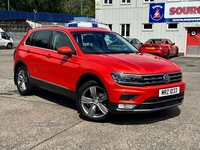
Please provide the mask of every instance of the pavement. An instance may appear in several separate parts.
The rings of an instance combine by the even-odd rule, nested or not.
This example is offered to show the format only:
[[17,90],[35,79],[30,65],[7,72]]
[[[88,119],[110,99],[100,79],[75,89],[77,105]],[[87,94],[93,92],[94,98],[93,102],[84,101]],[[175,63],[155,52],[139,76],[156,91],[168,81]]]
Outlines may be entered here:
[[13,81],[13,50],[0,50],[0,124],[0,150],[74,150],[92,150],[96,149],[101,150],[182,150],[200,150],[200,98],[199,94],[200,86],[200,57],[181,57],[171,58],[171,60],[179,64],[183,70],[183,76],[186,82],[186,89],[184,103],[178,107],[154,113],[145,114],[123,115],[112,115],[110,120],[102,123],[86,121],[79,117],[75,102],[65,97],[42,90],[37,90],[33,95],[27,96],[20,96]]

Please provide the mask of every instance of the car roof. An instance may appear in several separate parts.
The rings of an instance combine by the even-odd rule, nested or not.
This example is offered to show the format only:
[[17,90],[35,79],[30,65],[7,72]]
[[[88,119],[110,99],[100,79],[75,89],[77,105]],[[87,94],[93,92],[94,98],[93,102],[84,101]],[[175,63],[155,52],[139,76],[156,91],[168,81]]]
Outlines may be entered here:
[[127,37],[126,39],[130,41],[131,41],[135,39],[139,40],[137,38],[133,38]]
[[128,37],[125,39],[138,39],[136,38]]
[[152,39],[148,39],[151,40],[167,40],[167,38],[150,38]]
[[53,30],[65,30],[71,32],[87,32],[91,31],[96,32],[113,32],[111,31],[106,29],[95,27],[74,27],[60,26],[56,26],[52,25],[54,26],[43,26],[31,29],[34,30],[44,30],[48,29]]

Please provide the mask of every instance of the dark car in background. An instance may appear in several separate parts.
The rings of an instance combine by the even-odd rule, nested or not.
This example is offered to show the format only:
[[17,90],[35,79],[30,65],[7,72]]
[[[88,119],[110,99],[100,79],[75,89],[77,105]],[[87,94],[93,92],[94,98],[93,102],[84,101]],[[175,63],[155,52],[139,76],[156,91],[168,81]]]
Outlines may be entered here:
[[158,56],[164,57],[168,59],[172,56],[178,56],[179,50],[178,46],[176,46],[174,42],[173,43],[170,39],[164,38],[153,38],[148,40],[140,47],[140,51],[142,52],[149,53],[156,55],[160,55]]
[[126,38],[129,42],[137,48],[139,49],[140,47],[143,43],[139,40],[136,38]]

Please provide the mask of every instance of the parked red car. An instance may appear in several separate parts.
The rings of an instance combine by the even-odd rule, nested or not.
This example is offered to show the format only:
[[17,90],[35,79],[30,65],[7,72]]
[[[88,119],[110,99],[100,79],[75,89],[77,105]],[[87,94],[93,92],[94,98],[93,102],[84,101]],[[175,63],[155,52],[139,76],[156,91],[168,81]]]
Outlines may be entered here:
[[140,47],[140,51],[142,52],[154,54],[154,55],[158,55],[164,57],[168,59],[172,56],[178,56],[179,50],[178,46],[174,45],[176,44],[171,41],[171,40],[163,38],[154,38],[154,39],[152,38],[147,41]]
[[107,119],[110,113],[127,113],[150,112],[166,109],[177,106],[183,103],[185,87],[185,82],[182,76],[182,72],[180,66],[166,59],[143,53],[141,53],[125,39],[120,35],[114,32],[105,29],[91,28],[80,28],[60,26],[45,26],[29,30],[14,51],[14,81],[20,94],[27,95],[36,88],[40,88],[54,92],[63,95],[76,101],[78,111],[84,119],[95,121],[101,121]]

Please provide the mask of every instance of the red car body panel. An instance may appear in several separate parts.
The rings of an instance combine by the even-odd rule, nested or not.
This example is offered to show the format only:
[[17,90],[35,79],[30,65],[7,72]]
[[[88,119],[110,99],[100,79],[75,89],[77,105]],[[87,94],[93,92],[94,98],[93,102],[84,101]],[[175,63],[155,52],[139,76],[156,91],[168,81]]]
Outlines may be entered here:
[[[93,66],[88,67],[93,67],[98,68],[98,71],[98,72],[94,72],[92,73],[98,74],[99,78],[100,77],[109,93],[111,93],[109,96],[111,102],[117,103],[138,104],[142,103],[143,102],[149,97],[157,97],[158,95],[158,90],[164,88],[168,88],[178,86],[180,87],[180,92],[184,92],[185,88],[185,82],[184,80],[178,83],[174,83],[166,85],[148,86],[144,88],[145,87],[135,87],[116,85],[111,76],[110,77],[110,72],[117,71],[127,72],[137,74],[149,74],[151,71],[151,74],[156,74],[158,73],[163,74],[167,72],[172,72],[181,71],[178,65],[175,64],[170,61],[166,61],[166,59],[146,54],[119,54],[115,55],[107,55],[105,56],[103,55],[95,57],[96,56],[88,56],[88,62],[92,62]],[[140,95],[133,101],[123,101],[119,99],[122,94],[125,94],[123,93],[129,94],[133,94]],[[102,74],[98,73],[99,72],[102,72]],[[108,67],[104,68],[106,67],[104,66],[110,66]],[[148,64],[147,62],[148,59]]]

